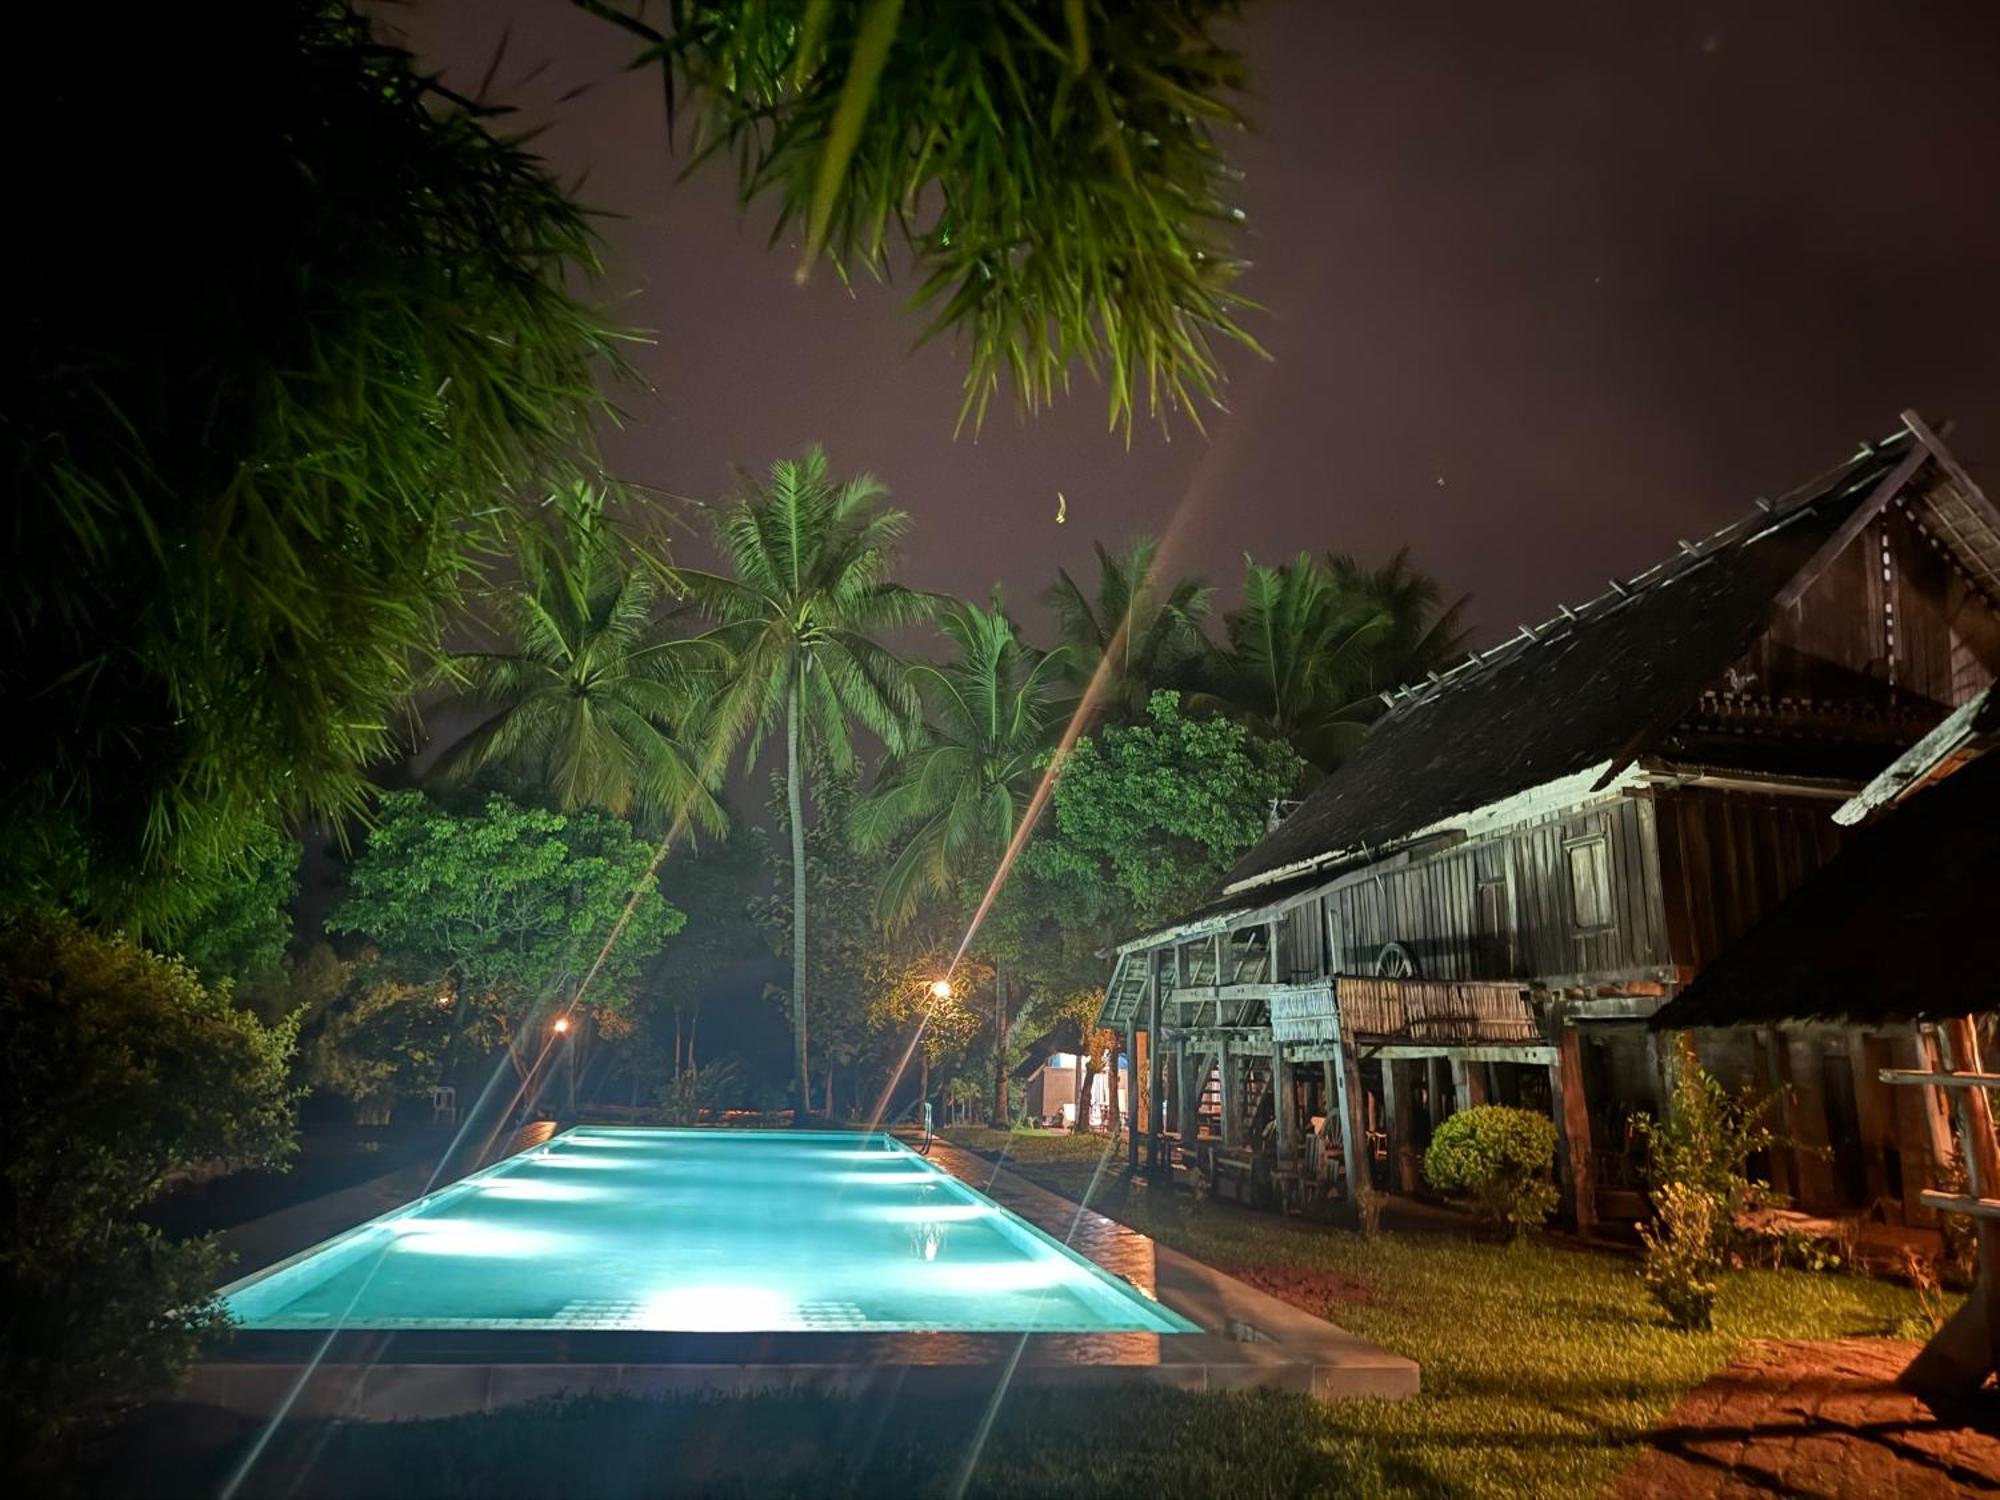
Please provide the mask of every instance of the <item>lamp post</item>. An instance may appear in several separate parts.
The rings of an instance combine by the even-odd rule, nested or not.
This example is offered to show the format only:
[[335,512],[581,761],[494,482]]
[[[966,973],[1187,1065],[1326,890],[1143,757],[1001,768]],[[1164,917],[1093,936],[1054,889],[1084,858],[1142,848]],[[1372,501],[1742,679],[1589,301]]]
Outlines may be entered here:
[[566,1114],[573,1119],[575,1112],[575,1049],[570,1037],[571,1025],[569,1016],[556,1017],[552,1028],[556,1036],[564,1044],[566,1080]]

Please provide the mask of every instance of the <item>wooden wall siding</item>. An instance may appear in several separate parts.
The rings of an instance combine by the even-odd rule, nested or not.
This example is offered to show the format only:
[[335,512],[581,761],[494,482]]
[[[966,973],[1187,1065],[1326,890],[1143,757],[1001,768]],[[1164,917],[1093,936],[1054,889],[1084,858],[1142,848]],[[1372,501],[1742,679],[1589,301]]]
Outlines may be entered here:
[[[1644,799],[1618,798],[1584,811],[1523,826],[1496,838],[1462,846],[1400,867],[1360,876],[1327,894],[1339,973],[1371,975],[1386,944],[1398,943],[1412,956],[1420,978],[1445,980],[1552,979],[1623,975],[1670,964],[1652,806]],[[1574,841],[1602,839],[1608,869],[1609,921],[1588,930],[1578,927],[1571,884],[1569,848]]]
[[1299,981],[1325,976],[1328,972],[1324,923],[1319,903],[1313,900],[1290,908],[1279,922],[1279,977],[1281,981]]
[[1688,971],[1700,969],[1837,853],[1844,831],[1830,819],[1832,804],[1823,799],[1789,799],[1694,787],[1660,795],[1655,802],[1667,867],[1672,875],[1673,962]]
[[[1889,702],[1892,676],[1897,691],[1947,707],[1962,702],[2000,670],[2000,617],[1899,509],[1866,528],[1788,611],[1781,615],[1714,688],[1746,699]],[[1968,671],[1968,654],[1979,666]]]

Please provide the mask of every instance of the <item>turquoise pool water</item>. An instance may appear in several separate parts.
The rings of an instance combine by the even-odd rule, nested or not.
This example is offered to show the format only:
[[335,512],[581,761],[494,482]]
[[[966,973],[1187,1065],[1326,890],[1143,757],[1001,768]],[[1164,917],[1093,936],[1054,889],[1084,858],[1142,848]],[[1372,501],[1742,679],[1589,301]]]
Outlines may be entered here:
[[598,1329],[704,1332],[1194,1332],[1192,1325],[886,1136],[836,1133],[579,1128],[223,1289],[228,1310],[249,1330],[400,1329]]

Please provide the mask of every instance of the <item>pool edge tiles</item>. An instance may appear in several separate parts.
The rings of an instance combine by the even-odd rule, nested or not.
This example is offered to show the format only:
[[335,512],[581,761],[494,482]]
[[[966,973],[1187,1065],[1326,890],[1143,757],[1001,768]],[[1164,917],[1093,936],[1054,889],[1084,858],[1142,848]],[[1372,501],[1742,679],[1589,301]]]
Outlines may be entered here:
[[[219,1294],[248,1335],[342,1332],[723,1334],[1172,1335],[1199,1332],[1197,1325],[892,1137],[877,1133],[584,1126],[566,1132],[230,1283]],[[772,1205],[791,1202],[810,1218],[803,1261],[798,1237],[771,1226]],[[879,1227],[906,1202],[910,1239]],[[871,1185],[886,1189],[887,1205],[876,1206]]]

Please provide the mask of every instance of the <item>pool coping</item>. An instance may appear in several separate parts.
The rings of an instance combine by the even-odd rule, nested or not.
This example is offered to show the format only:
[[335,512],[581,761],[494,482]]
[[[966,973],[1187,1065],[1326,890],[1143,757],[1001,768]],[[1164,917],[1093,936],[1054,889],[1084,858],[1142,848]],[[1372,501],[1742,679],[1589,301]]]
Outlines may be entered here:
[[[216,1356],[197,1363],[183,1382],[184,1398],[249,1414],[390,1420],[485,1411],[559,1395],[738,1394],[776,1389],[867,1395],[918,1381],[926,1392],[990,1393],[1002,1381],[1036,1385],[1160,1384],[1188,1390],[1277,1389],[1327,1399],[1409,1397],[1420,1389],[1418,1365],[960,1148],[938,1141],[929,1153],[931,1162],[1206,1331],[1198,1333],[860,1333],[690,1334],[629,1331],[444,1330],[311,1332],[241,1331]],[[393,1192],[385,1178],[370,1187]]]

